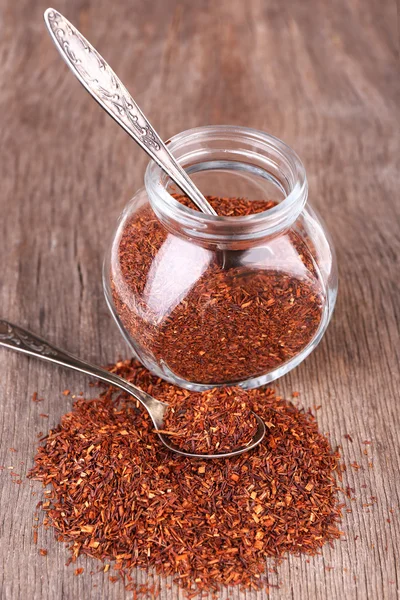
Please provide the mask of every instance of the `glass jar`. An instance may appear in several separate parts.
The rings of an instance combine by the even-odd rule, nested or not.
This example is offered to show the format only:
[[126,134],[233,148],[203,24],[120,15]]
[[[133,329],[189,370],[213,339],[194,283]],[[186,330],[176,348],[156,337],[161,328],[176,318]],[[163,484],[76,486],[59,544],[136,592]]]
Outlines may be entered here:
[[145,187],[138,191],[122,213],[104,264],[104,287],[108,305],[122,333],[138,359],[151,371],[160,377],[185,388],[199,391],[219,385],[239,385],[245,388],[257,387],[278,378],[299,364],[316,346],[324,334],[334,307],[337,291],[337,272],[334,251],[321,220],[307,202],[308,188],[304,167],[294,151],[275,137],[252,129],[230,126],[208,126],[183,132],[168,140],[169,149],[206,196],[233,197],[232,204],[243,198],[260,201],[272,201],[273,208],[245,216],[215,216],[201,213],[184,205],[171,195],[178,190],[154,162],[149,163],[145,176]]

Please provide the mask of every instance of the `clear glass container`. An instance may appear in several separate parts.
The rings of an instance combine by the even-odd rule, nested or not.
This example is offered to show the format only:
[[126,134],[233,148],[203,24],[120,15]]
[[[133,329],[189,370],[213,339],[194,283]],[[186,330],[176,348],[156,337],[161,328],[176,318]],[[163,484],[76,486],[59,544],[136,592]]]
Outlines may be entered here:
[[273,206],[267,210],[244,216],[214,216],[201,213],[184,205],[171,195],[178,192],[170,180],[153,161],[148,165],[145,177],[145,187],[137,191],[122,213],[104,264],[104,288],[108,305],[122,333],[137,358],[153,373],[182,387],[199,391],[219,385],[239,385],[245,388],[257,387],[278,378],[299,364],[316,346],[323,336],[334,308],[337,291],[337,272],[334,251],[325,227],[307,201],[308,187],[304,167],[294,151],[275,137],[252,129],[230,126],[209,126],[182,132],[167,142],[171,151],[206,196],[233,198],[232,205],[244,198],[250,201],[272,201]]

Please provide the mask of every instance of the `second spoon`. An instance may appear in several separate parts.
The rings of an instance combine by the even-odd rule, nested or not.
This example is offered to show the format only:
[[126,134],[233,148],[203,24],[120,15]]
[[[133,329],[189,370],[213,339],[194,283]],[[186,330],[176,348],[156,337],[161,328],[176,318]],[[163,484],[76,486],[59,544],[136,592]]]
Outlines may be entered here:
[[[131,383],[114,374],[80,359],[63,350],[57,348],[41,338],[23,329],[4,320],[0,320],[0,345],[85,373],[103,381],[126,392],[141,402],[148,412],[156,430],[163,430],[164,414],[169,405],[156,399]],[[172,443],[167,435],[157,432],[160,439],[167,448],[179,454],[192,457],[205,459],[231,457],[252,449],[261,442],[265,434],[265,425],[259,416],[255,415],[257,422],[257,431],[251,443],[246,446],[227,453],[211,454],[196,454],[183,451]]]

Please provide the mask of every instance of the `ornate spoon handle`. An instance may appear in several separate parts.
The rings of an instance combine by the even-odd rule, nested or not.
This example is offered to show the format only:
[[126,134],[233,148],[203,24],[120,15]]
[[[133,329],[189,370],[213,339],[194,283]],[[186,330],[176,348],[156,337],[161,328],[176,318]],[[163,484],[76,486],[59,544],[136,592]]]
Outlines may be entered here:
[[144,115],[123,84],[107,63],[97,51],[67,19],[56,10],[49,8],[44,12],[44,19],[54,42],[61,55],[74,74],[86,89],[102,107],[148,154],[193,201],[202,212],[215,215],[217,214],[170,152]]
[[50,344],[40,337],[26,330],[4,320],[0,320],[0,346],[7,347],[29,355],[34,356],[89,375],[106,382],[123,390],[131,394],[146,406],[154,412],[157,407],[164,404],[159,402],[142,390],[113,373],[107,371],[84,361]]

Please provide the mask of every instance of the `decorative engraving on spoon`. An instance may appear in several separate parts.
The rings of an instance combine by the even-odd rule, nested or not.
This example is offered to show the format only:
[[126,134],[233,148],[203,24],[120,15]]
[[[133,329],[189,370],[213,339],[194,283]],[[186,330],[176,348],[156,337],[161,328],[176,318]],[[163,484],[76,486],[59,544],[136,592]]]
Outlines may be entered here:
[[6,341],[17,347],[24,349],[31,350],[44,356],[57,356],[57,352],[55,350],[45,343],[39,342],[36,337],[31,337],[27,332],[23,332],[17,328],[6,322],[0,320],[0,341]]
[[51,10],[48,14],[48,22],[55,37],[85,84],[93,89],[99,97],[118,118],[135,129],[144,144],[157,152],[162,148],[152,128],[137,106],[127,89],[123,85],[109,66],[83,36],[57,11]]

